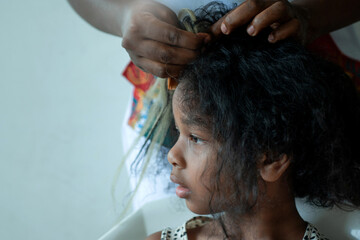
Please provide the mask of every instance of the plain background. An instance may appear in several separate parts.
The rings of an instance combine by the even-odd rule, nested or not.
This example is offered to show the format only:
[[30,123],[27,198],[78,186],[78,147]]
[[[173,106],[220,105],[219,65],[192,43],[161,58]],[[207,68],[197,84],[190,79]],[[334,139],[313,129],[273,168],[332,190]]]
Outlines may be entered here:
[[[121,127],[131,94],[131,85],[120,75],[129,60],[126,53],[121,47],[121,39],[98,31],[86,23],[71,9],[66,0],[36,0],[32,1],[18,0],[0,0],[0,239],[34,239],[38,240],[89,239],[96,239],[109,230],[116,221],[119,210],[115,211],[111,196],[111,184],[122,155],[122,136]],[[339,224],[346,226],[340,228],[349,232],[352,228],[358,230],[358,214],[345,215],[336,212],[331,215],[321,214],[314,217],[314,223],[320,225],[330,219],[330,228],[322,228],[328,231],[337,230]],[[127,194],[128,189],[124,189],[122,193]]]
[[128,58],[126,53],[121,47],[121,39],[98,31],[82,20],[73,10],[65,0],[37,0],[33,1],[17,0],[0,0],[0,239],[96,239],[111,228],[117,217],[111,197],[111,184],[122,155],[121,126],[131,93],[131,86],[121,75]]

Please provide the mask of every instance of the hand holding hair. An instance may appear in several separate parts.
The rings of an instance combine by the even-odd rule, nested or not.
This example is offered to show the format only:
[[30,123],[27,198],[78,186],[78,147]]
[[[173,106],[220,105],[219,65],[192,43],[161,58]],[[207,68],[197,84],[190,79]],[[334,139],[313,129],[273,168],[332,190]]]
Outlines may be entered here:
[[126,50],[134,63],[145,71],[153,74],[159,77],[177,77],[179,73],[186,65],[197,57],[200,52],[198,49],[203,45],[205,35],[199,35],[180,29],[178,19],[175,13],[164,5],[153,1],[136,1],[125,14],[125,17],[122,26],[123,41],[122,45]]
[[[108,0],[104,1],[94,0],[67,0],[81,17],[100,30],[123,38],[123,46],[128,52],[132,61],[145,71],[160,77],[177,77],[183,68],[197,57],[204,42],[209,40],[206,34],[194,34],[179,29],[177,18],[175,13],[164,5],[152,0]],[[303,43],[307,43],[321,35],[340,28],[360,20],[360,0],[354,0],[295,0],[290,3],[286,0],[247,0],[213,25],[211,31],[216,38],[224,34],[230,34],[234,29],[248,23],[248,32],[253,36],[257,35],[263,29],[269,26],[274,29],[269,36],[269,42],[275,42],[290,37],[295,37]]]
[[150,0],[111,0],[107,1],[89,0],[67,0],[78,13],[81,16],[92,25],[102,31],[122,37],[123,37],[122,45],[128,53],[133,63],[145,71],[159,77],[177,77],[180,72],[186,65],[197,57],[200,52],[199,49],[203,46],[204,38],[209,35],[203,34],[195,34],[180,29],[178,18],[174,12],[163,4]]
[[234,9],[213,25],[211,30],[214,36],[217,37],[223,34],[227,35],[239,27],[248,24],[247,31],[250,36],[255,36],[263,29],[270,26],[273,30],[268,37],[268,41],[272,43],[291,37],[293,37],[303,44],[307,44],[321,35],[335,30],[360,20],[360,1],[356,0],[347,0],[343,1],[331,0],[326,1],[318,0],[295,0],[291,2],[284,0],[247,0]]
[[233,30],[248,23],[247,31],[250,36],[255,36],[263,29],[270,26],[273,30],[269,35],[268,40],[270,42],[275,42],[290,37],[294,37],[298,39],[302,42],[306,42],[307,20],[306,12],[301,8],[296,5],[290,3],[286,0],[266,0],[262,1],[256,0],[247,0],[227,14],[220,20],[213,25],[212,30],[214,35],[217,36],[224,34],[229,35]]

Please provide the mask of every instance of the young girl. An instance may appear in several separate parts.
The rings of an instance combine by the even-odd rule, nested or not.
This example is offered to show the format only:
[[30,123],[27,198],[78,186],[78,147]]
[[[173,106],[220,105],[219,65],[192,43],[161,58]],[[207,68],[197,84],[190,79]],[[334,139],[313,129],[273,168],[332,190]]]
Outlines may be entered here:
[[[247,239],[325,239],[312,225],[301,218],[295,206],[295,197],[304,198],[311,204],[321,207],[331,208],[336,205],[344,208],[357,209],[360,205],[360,167],[359,142],[360,104],[354,85],[338,67],[310,55],[299,45],[291,41],[285,41],[274,44],[268,44],[266,31],[255,38],[249,37],[243,28],[209,46],[205,52],[183,72],[172,98],[172,107],[175,125],[179,136],[167,156],[172,168],[170,179],[177,184],[176,193],[178,197],[185,199],[188,208],[193,212],[199,214],[212,214],[213,218],[199,217],[192,219],[177,229],[167,229],[149,236],[148,239]],[[215,7],[197,12],[202,22],[212,23],[224,14]]]

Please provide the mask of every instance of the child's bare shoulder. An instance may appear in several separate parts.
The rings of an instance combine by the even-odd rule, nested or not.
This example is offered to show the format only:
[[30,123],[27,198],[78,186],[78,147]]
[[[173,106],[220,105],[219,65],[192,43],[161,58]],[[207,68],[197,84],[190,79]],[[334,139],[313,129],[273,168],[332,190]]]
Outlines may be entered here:
[[161,231],[154,233],[150,235],[145,239],[147,240],[160,240],[161,238]]

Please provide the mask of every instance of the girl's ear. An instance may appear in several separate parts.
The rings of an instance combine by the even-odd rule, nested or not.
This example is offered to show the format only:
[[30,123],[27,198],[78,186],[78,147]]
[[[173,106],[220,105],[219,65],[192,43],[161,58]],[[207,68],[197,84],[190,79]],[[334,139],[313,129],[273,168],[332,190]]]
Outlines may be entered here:
[[290,164],[290,160],[287,154],[281,154],[278,160],[273,162],[271,162],[267,161],[267,157],[264,155],[259,164],[259,168],[260,174],[263,180],[267,182],[274,182],[278,180],[288,168]]

